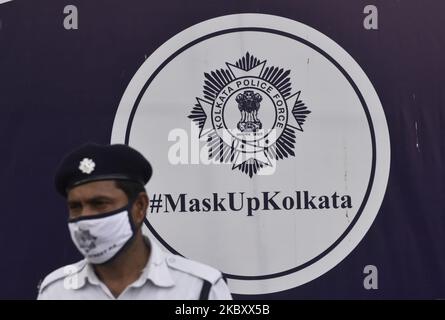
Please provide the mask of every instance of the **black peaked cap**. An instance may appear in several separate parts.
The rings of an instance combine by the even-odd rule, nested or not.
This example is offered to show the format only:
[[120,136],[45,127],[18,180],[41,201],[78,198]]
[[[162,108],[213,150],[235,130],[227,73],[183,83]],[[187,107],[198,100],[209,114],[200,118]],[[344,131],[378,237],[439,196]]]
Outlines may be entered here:
[[152,175],[152,168],[149,162],[141,153],[126,145],[122,144],[107,145],[91,144],[86,144],[66,155],[56,171],[55,178],[55,186],[57,190],[62,196],[66,197],[68,190],[76,186],[89,182],[105,180],[127,180],[139,182],[144,185],[148,182]]

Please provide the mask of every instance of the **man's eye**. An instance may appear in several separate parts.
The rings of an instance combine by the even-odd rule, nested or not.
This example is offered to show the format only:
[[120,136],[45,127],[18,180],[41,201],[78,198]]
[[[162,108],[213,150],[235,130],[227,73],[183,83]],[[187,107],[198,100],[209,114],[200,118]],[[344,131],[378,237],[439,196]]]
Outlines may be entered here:
[[80,205],[78,204],[69,204],[68,207],[71,211],[72,210],[79,209],[80,207]]
[[97,201],[93,202],[93,205],[97,207],[99,207],[103,206],[107,204],[105,201]]

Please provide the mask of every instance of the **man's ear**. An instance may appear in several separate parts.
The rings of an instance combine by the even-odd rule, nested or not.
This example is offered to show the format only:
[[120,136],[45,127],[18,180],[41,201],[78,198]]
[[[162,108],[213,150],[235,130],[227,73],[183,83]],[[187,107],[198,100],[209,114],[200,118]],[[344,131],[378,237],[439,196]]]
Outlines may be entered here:
[[138,226],[142,224],[146,215],[146,214],[148,207],[148,197],[146,193],[144,192],[140,192],[142,193],[139,193],[135,201],[134,200],[133,211],[133,218],[136,225]]

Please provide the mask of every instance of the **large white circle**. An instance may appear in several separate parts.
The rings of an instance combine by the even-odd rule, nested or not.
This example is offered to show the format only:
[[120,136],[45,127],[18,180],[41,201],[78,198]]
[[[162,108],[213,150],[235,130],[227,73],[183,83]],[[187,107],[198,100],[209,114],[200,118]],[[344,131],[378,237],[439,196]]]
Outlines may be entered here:
[[[127,143],[139,150],[150,160],[154,168],[154,175],[147,188],[150,197],[162,195],[164,208],[158,213],[149,213],[147,217],[153,238],[168,249],[218,268],[227,275],[232,292],[240,294],[263,294],[289,289],[313,280],[331,269],[347,256],[363,238],[377,214],[385,192],[389,173],[390,159],[389,135],[381,103],[370,81],[352,57],[333,41],[314,29],[289,19],[264,14],[238,14],[208,20],[189,28],[170,39],[152,54],[139,69],[128,86],[121,101],[114,121],[111,143]],[[182,129],[187,135],[189,146],[188,162],[197,161],[192,154],[197,147],[190,142],[191,122],[188,117],[198,98],[203,98],[204,73],[219,70],[245,56],[247,52],[270,66],[289,69],[293,93],[300,91],[300,98],[311,112],[303,125],[303,132],[295,131],[294,155],[278,161],[275,174],[249,176],[234,168],[232,164],[193,164],[175,165],[169,162],[168,151],[176,142],[167,139],[174,129]],[[171,202],[168,213],[164,212],[167,193],[175,203],[182,193],[188,209],[190,200],[208,198],[211,203],[214,195],[225,198],[225,209],[230,192],[234,194],[236,206],[243,200],[243,209],[238,212],[173,212]],[[304,196],[329,196],[330,209],[284,209],[283,199],[287,197],[304,202]],[[250,216],[246,214],[247,197],[257,197],[260,202],[266,197],[271,197],[278,191],[274,199],[280,203],[280,210],[266,210],[263,205]],[[333,193],[350,196],[352,208],[332,208]]]

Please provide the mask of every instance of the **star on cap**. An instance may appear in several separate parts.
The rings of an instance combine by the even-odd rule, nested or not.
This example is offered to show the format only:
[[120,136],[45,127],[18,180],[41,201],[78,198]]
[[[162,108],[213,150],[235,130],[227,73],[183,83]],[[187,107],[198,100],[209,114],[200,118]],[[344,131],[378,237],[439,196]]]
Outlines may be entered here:
[[79,167],[80,171],[84,172],[82,173],[90,174],[94,171],[95,167],[95,164],[93,160],[88,158],[85,158],[80,162]]

